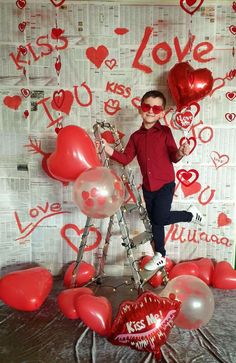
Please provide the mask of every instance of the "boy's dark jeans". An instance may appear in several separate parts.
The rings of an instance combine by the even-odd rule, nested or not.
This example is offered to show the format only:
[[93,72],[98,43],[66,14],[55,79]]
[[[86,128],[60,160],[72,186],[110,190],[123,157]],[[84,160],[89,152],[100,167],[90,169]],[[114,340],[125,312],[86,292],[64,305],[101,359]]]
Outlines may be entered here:
[[143,194],[146,205],[147,212],[151,223],[152,227],[153,238],[155,246],[155,252],[160,252],[164,256],[166,255],[165,244],[165,233],[164,226],[180,222],[190,222],[192,219],[192,213],[185,211],[171,211],[171,206],[174,194],[175,186],[175,181],[170,183],[166,184],[160,189],[156,191],[148,191],[143,188]]

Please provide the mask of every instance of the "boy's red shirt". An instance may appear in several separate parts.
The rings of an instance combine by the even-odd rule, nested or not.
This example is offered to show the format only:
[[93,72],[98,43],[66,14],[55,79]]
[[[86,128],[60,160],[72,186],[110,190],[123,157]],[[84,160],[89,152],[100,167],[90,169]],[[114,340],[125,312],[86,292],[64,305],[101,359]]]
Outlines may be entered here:
[[119,152],[115,150],[110,158],[124,165],[129,164],[134,158],[136,155],[143,178],[143,185],[146,190],[151,191],[159,190],[163,185],[174,181],[175,177],[174,169],[172,163],[178,161],[176,154],[178,150],[170,128],[162,125],[157,121],[152,128],[146,129],[142,124],[141,128],[132,134],[123,152]]

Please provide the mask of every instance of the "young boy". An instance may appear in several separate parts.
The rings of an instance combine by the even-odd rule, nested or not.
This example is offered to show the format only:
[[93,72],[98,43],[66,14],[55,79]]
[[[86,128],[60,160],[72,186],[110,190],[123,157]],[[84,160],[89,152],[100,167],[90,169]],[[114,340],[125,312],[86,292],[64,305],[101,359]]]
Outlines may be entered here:
[[178,149],[177,147],[170,128],[160,124],[159,120],[163,118],[166,101],[165,96],[159,91],[153,90],[144,94],[141,100],[141,104],[139,112],[143,121],[141,127],[131,135],[129,140],[123,152],[119,152],[115,150],[104,140],[105,150],[111,159],[125,165],[131,162],[136,155],[139,164],[143,179],[142,189],[149,219],[152,226],[154,254],[153,258],[146,264],[144,268],[150,271],[158,269],[166,265],[165,235],[164,226],[180,222],[193,222],[203,225],[203,217],[196,207],[192,206],[186,211],[171,211],[171,206],[175,188],[175,177],[173,164],[182,159],[185,155],[189,155],[190,149],[188,143],[184,143]]

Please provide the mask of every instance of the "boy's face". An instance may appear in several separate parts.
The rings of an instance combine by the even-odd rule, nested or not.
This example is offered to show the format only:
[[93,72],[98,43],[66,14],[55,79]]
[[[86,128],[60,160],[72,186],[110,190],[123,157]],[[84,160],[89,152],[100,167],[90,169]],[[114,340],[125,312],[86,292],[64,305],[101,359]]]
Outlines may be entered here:
[[164,112],[163,101],[162,99],[158,97],[155,98],[151,97],[147,97],[149,98],[145,99],[141,106],[139,110],[139,112],[143,120],[145,126],[153,126],[155,122],[159,120],[164,117]]

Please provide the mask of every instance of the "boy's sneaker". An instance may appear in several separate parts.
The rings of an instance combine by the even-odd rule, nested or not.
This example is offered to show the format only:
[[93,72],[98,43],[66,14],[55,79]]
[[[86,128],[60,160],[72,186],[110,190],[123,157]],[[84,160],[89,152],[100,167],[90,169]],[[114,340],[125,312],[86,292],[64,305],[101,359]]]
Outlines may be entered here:
[[165,266],[166,265],[166,261],[165,257],[162,256],[161,253],[157,252],[150,261],[146,264],[145,263],[144,269],[148,271],[151,271],[159,269]]
[[198,224],[202,226],[206,223],[204,223],[205,221],[203,215],[201,213],[195,206],[191,205],[187,210],[188,212],[192,213],[193,217],[191,221],[192,222],[196,224]]

